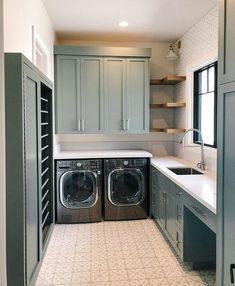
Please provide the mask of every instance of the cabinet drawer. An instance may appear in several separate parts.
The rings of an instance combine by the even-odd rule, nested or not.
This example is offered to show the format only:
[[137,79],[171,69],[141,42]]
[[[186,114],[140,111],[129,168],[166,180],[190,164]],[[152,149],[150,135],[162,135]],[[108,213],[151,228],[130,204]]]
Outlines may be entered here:
[[185,195],[184,203],[187,208],[195,215],[204,223],[214,232],[216,233],[217,223],[217,221],[216,214],[215,214],[208,209],[195,199],[188,195],[186,197]]

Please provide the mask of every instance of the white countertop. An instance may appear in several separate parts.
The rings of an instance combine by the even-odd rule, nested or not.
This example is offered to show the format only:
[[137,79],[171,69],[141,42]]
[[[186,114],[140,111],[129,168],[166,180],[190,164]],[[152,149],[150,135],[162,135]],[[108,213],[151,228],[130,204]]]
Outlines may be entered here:
[[206,171],[202,171],[205,175],[176,175],[171,171],[166,168],[171,167],[183,167],[187,166],[197,169],[193,164],[183,160],[176,157],[166,156],[168,157],[153,157],[151,160],[151,164],[159,170],[171,180],[175,183],[194,198],[197,200],[214,213],[216,214],[216,176],[212,173]]
[[152,157],[152,154],[146,151],[142,150],[95,150],[97,151],[91,150],[86,150],[84,151],[61,151],[57,153],[54,154],[54,159],[88,159],[93,158],[91,159],[106,158],[148,158]]

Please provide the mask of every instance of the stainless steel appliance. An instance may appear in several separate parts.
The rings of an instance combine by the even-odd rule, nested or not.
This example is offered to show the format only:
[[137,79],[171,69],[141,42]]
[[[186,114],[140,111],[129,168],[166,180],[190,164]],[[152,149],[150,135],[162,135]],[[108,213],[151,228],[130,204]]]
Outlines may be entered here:
[[60,160],[56,162],[57,182],[56,202],[57,222],[60,223],[94,222],[101,221],[102,216],[101,211],[101,197],[102,175],[102,160]]
[[148,159],[144,158],[130,158],[126,159],[110,159],[104,160],[104,183],[105,187],[104,202],[104,220],[116,220],[139,219],[147,217],[148,188],[147,184],[148,172]]

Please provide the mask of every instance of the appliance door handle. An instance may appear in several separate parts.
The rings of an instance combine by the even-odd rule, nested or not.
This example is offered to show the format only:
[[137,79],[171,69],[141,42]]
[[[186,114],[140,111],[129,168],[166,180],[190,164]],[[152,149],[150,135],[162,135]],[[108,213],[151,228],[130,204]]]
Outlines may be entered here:
[[234,280],[234,274],[233,270],[235,269],[235,264],[230,264],[230,276],[231,282],[233,285],[235,281]]

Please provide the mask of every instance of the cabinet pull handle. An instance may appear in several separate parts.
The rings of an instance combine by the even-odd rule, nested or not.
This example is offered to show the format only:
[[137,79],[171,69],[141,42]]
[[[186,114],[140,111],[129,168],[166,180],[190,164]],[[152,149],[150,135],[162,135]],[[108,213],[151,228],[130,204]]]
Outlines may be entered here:
[[193,209],[200,215],[205,218],[206,216],[207,218],[207,214],[203,212],[196,206],[192,206]]
[[128,132],[129,128],[129,124],[130,120],[128,118],[126,121],[126,129]]
[[125,131],[125,120],[122,120],[121,124],[122,126],[122,130]]
[[78,131],[81,131],[81,120],[77,120]]
[[235,268],[235,264],[230,264],[230,273],[231,283],[234,284],[234,275],[233,271]]
[[86,130],[85,129],[85,120],[83,119],[81,120],[82,124],[82,131]]

